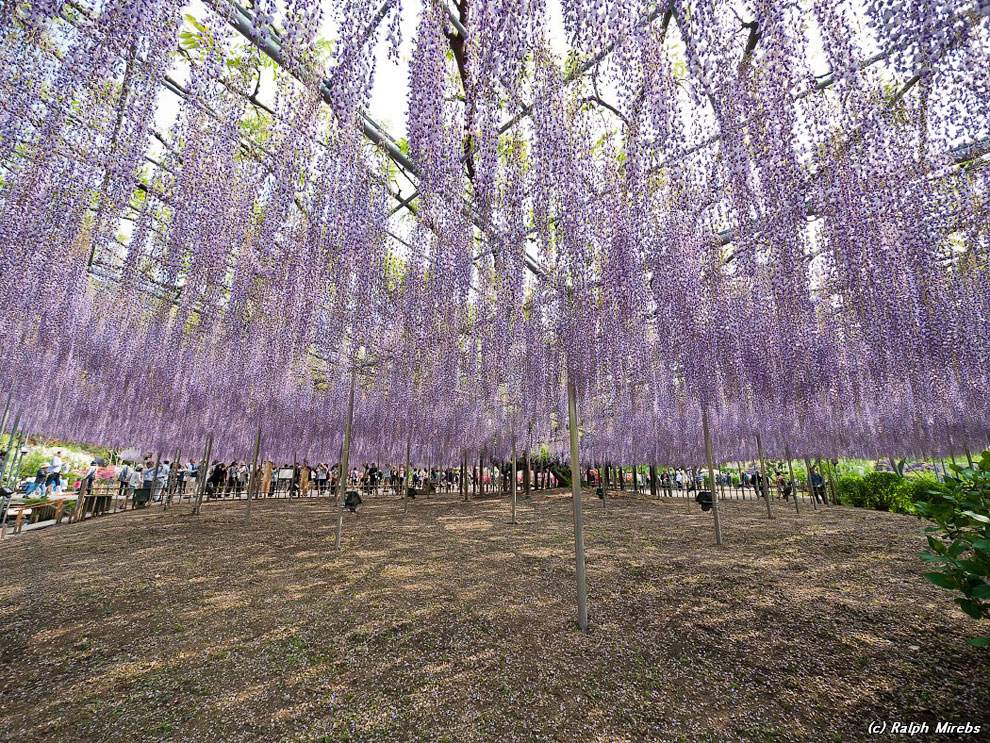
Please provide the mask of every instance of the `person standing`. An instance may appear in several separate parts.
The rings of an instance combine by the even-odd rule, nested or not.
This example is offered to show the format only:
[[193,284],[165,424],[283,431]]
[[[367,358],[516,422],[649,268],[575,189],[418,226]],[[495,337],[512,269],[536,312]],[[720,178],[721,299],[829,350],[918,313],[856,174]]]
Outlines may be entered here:
[[91,493],[98,469],[97,461],[93,460],[86,470],[81,481],[79,492],[80,496]]
[[117,495],[120,496],[126,494],[132,471],[132,468],[125,462],[121,468],[117,476],[118,482],[118,490]]
[[62,451],[58,450],[51,459],[48,466],[45,487],[46,488],[45,495],[50,495],[58,492],[61,478],[63,464],[62,457]]
[[135,491],[141,487],[144,481],[143,476],[143,470],[141,465],[137,465],[131,469],[128,484],[128,495],[133,505]]

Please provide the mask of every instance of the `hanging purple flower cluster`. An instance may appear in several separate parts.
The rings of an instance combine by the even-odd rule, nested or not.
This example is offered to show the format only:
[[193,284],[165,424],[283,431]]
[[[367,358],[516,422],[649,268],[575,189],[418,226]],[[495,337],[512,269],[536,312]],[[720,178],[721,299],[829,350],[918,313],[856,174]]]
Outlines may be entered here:
[[[768,456],[923,455],[986,442],[990,383],[990,71],[990,22],[985,2],[779,2],[561,0],[565,39],[556,39],[545,0],[423,0],[409,58],[408,147],[388,142],[367,117],[379,39],[399,59],[401,0],[258,0],[249,7],[211,0],[191,32],[178,0],[0,4],[0,344],[0,380],[35,431],[77,440],[195,454],[213,431],[217,456],[246,457],[260,424],[269,458],[337,460],[353,370],[358,367],[351,459],[455,465],[466,452],[503,458],[526,447],[567,455],[566,379],[578,387],[585,461],[695,464],[702,459],[701,418],[708,414],[718,458],[750,459],[759,433]],[[417,189],[405,222],[393,215],[391,156]],[[322,18],[333,16],[342,31],[333,46],[317,43]],[[277,62],[269,104],[257,99],[268,57]],[[175,119],[163,127],[158,113],[165,96],[180,96]]]

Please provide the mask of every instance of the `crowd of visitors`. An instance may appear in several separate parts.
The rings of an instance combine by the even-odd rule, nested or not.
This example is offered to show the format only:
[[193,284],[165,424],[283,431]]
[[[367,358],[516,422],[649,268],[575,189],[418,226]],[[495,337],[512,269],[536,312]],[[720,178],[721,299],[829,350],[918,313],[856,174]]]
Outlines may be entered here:
[[[168,495],[181,497],[195,494],[200,478],[200,466],[196,461],[178,462],[149,456],[140,461],[122,463],[109,475],[101,471],[102,460],[93,460],[73,485],[81,495],[92,491],[98,478],[116,480],[116,495],[132,497],[138,490],[155,502]],[[588,467],[583,474],[586,484],[597,488],[606,480],[609,488],[661,495],[686,494],[708,489],[708,471],[701,468],[646,468]],[[305,461],[281,464],[267,461],[258,468],[256,489],[262,495],[296,497],[336,494],[340,479],[339,465],[322,462],[312,465]],[[788,474],[771,469],[765,483],[758,467],[715,471],[715,487],[724,494],[727,489],[752,490],[757,498],[775,495],[787,500],[798,491]],[[252,484],[251,464],[245,462],[216,460],[206,469],[203,496],[212,499],[244,496]],[[407,480],[405,467],[365,463],[346,472],[346,489],[372,495],[384,492],[400,493]],[[24,489],[26,495],[47,497],[68,490],[69,464],[60,449],[39,467]],[[408,476],[409,486],[417,492],[451,492],[461,490],[461,468],[433,468],[411,467]],[[465,473],[469,490],[479,492],[493,490],[510,491],[511,465],[469,466]],[[528,484],[524,467],[517,467],[517,485],[539,490],[558,486],[558,481],[551,468],[543,467],[529,471]],[[809,470],[810,494],[818,501],[826,501],[825,482],[815,467]]]

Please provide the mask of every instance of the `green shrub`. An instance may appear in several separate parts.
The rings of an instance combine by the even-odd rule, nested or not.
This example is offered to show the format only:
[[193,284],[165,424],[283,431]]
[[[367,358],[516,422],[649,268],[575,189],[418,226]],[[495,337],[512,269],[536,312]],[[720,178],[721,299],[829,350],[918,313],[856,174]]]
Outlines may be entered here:
[[914,513],[912,496],[913,492],[910,482],[898,474],[890,472],[873,472],[866,475],[863,479],[863,486],[865,493],[865,507],[877,510],[898,513]]
[[[939,567],[938,571],[924,574],[935,585],[963,593],[955,601],[966,613],[977,620],[990,618],[990,451],[984,451],[974,468],[951,466],[954,476],[946,479],[945,492],[933,495],[928,500],[915,503],[916,513],[933,521],[935,525],[926,529],[929,550],[921,552],[922,560]],[[990,637],[976,637],[970,644],[990,647]]]
[[934,479],[926,477],[908,481],[910,485],[912,503],[925,502],[929,502],[949,492],[949,488],[944,484]]
[[864,481],[862,477],[855,475],[841,476],[837,480],[837,491],[840,503],[843,505],[858,507],[866,507],[866,495]]
[[840,503],[844,505],[896,513],[915,514],[914,503],[918,501],[928,501],[933,495],[931,491],[944,492],[945,488],[942,484],[930,479],[908,480],[895,473],[889,472],[872,472],[863,477],[852,475],[840,477],[837,482],[837,487]]

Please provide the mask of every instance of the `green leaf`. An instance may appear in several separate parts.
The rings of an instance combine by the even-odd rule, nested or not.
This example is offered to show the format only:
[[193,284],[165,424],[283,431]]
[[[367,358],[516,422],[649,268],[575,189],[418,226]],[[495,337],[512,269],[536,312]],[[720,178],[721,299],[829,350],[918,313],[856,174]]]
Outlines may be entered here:
[[968,642],[968,645],[978,647],[990,647],[990,637],[983,636],[985,637],[976,637],[972,639]]
[[977,513],[971,510],[964,510],[963,514],[981,523],[990,524],[990,517],[982,514]]
[[946,554],[946,548],[944,544],[930,534],[926,536],[928,543],[932,550],[939,554]]
[[953,589],[957,587],[957,581],[949,576],[942,573],[934,572],[930,572],[923,575],[932,583],[940,587],[948,589]]
[[982,613],[979,604],[975,601],[967,599],[956,599],[956,603],[970,616],[975,619],[981,619]]
[[983,584],[975,587],[972,591],[972,597],[976,599],[986,600],[990,600],[990,584]]
[[952,557],[957,557],[959,556],[968,549],[968,544],[965,540],[957,539],[952,542],[949,548],[947,554]]

